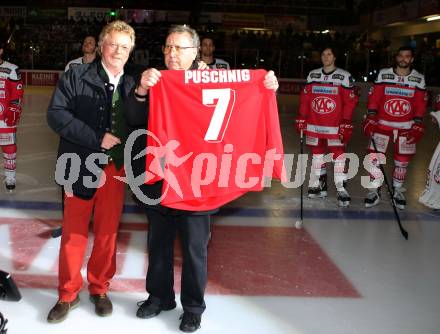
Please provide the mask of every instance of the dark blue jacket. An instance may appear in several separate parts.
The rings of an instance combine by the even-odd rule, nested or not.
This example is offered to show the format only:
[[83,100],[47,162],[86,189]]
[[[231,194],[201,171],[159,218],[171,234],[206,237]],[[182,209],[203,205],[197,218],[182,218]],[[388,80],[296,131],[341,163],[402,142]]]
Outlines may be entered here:
[[[84,164],[90,154],[102,152],[101,145],[104,134],[110,131],[112,85],[108,83],[106,75],[102,75],[103,71],[101,61],[98,60],[92,63],[78,66],[68,71],[61,77],[53,94],[47,113],[47,120],[49,125],[60,137],[58,157],[65,153],[72,153],[78,155],[81,162],[78,180],[73,184],[72,189],[75,196],[86,199],[92,198],[97,188],[89,188],[84,185],[83,178],[89,176],[95,179],[99,177],[99,173],[89,171]],[[122,111],[125,117],[127,110],[135,109],[137,113],[147,113],[147,103],[136,101],[133,92],[139,81],[141,69],[133,65],[127,64],[124,68],[124,74],[122,78],[121,95],[123,100]],[[65,179],[68,179],[71,172],[70,165],[65,170]],[[96,160],[96,165],[102,169],[104,165]],[[127,132],[131,131],[126,123]]]

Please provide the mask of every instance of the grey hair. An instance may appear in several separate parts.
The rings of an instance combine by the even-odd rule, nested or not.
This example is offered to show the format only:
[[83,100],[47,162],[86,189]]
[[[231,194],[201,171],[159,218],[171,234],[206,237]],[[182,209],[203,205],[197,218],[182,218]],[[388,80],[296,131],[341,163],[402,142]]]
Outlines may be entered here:
[[184,24],[185,25],[175,25],[171,27],[168,31],[168,36],[173,33],[176,33],[181,34],[185,33],[189,34],[192,40],[192,45],[197,48],[201,47],[200,46],[200,40],[199,36],[195,30],[193,29],[188,25]]
[[130,52],[132,51],[135,45],[135,31],[130,25],[125,22],[120,20],[116,20],[107,24],[102,30],[99,36],[98,47],[98,53],[101,54],[101,49],[104,42],[110,33],[114,31],[119,32],[125,33],[129,35],[131,43],[130,48]]

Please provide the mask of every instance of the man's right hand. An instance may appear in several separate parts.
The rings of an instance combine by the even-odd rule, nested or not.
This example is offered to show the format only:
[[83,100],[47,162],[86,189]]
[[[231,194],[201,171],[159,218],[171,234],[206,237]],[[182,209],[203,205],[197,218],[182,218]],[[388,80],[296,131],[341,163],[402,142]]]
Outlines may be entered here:
[[161,77],[161,72],[154,68],[150,68],[142,73],[139,85],[136,89],[136,93],[140,95],[145,95],[147,94],[149,89],[158,83]]
[[101,144],[101,148],[108,150],[112,148],[112,147],[116,145],[121,144],[121,142],[119,138],[115,136],[110,133],[105,133]]
[[297,132],[300,133],[306,129],[307,125],[306,119],[298,117],[299,118],[295,119],[295,127]]

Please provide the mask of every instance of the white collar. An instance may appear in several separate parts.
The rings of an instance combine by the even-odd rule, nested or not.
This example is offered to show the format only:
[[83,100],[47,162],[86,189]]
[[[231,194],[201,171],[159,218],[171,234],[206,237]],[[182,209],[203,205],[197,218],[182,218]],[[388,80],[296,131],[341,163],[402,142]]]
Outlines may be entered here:
[[122,70],[118,75],[114,76],[113,76],[103,62],[101,60],[101,63],[104,69],[108,76],[109,80],[110,83],[115,86],[115,89],[118,85],[119,81],[121,77],[124,73],[123,68]]

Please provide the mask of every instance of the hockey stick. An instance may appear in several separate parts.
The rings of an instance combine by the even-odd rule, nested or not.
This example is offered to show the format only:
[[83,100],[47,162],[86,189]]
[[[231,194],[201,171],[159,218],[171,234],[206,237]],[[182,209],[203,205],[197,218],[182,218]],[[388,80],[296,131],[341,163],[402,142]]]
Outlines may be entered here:
[[[295,226],[298,230],[302,227],[303,219],[303,183],[305,182],[301,182],[300,191],[300,220],[295,221]],[[303,170],[303,165],[302,158],[303,154],[304,138],[303,131],[301,128],[300,135],[300,155],[298,159],[298,161],[300,164],[300,176],[302,180]],[[301,162],[299,159],[301,156]]]
[[[382,173],[384,177],[384,179],[387,189],[392,205],[395,216],[396,219],[401,233],[403,237],[407,240],[408,240],[408,232],[403,228],[396,206],[391,189],[391,188],[387,179],[386,174],[382,165],[379,162],[379,166]],[[371,141],[373,145],[375,153],[377,154],[379,153],[374,139],[372,135],[371,137]]]

